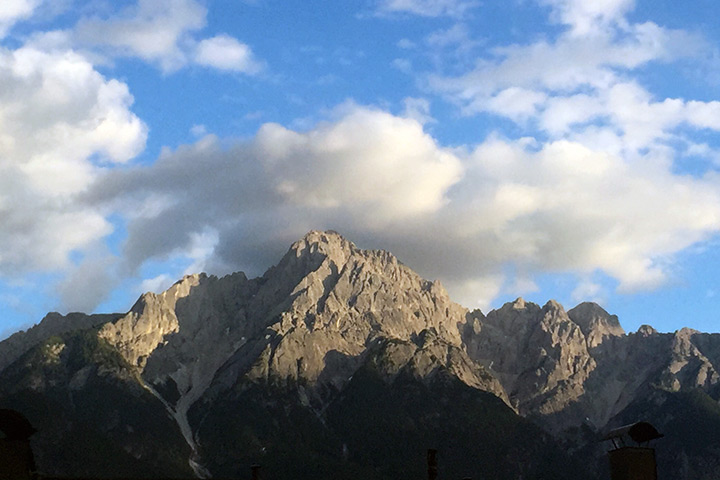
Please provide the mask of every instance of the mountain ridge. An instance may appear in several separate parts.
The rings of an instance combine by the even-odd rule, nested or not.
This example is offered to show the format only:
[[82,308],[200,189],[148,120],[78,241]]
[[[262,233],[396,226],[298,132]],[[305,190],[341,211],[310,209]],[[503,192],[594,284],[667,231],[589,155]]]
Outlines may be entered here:
[[[362,250],[335,232],[312,231],[291,246],[285,255],[261,277],[249,279],[241,271],[220,278],[203,274],[187,275],[161,294],[144,293],[127,313],[99,316],[50,314],[40,325],[0,343],[0,378],[36,378],[38,370],[69,391],[51,389],[57,397],[98,396],[93,388],[107,389],[126,379],[85,381],[102,371],[117,375],[104,357],[91,357],[67,381],[42,365],[66,365],[73,332],[86,332],[97,344],[119,356],[139,388],[151,396],[144,403],[174,422],[180,435],[170,442],[177,451],[190,450],[186,463],[198,477],[235,472],[208,444],[224,451],[222,441],[240,445],[212,429],[234,413],[233,405],[244,405],[249,411],[289,415],[285,421],[299,423],[337,447],[333,451],[311,450],[306,454],[362,470],[363,447],[357,443],[347,459],[338,431],[349,435],[335,409],[339,404],[369,414],[361,404],[344,402],[344,392],[357,387],[357,372],[375,372],[366,378],[367,387],[399,400],[409,411],[437,412],[432,402],[402,392],[437,388],[438,383],[459,386],[450,390],[459,396],[490,394],[505,405],[506,411],[479,397],[467,404],[496,411],[519,429],[531,428],[520,421],[523,416],[561,440],[583,424],[593,432],[608,427],[654,391],[683,392],[698,388],[713,395],[720,384],[720,336],[684,329],[671,333],[659,333],[647,326],[626,335],[617,317],[588,301],[568,310],[551,299],[543,307],[519,298],[485,314],[456,305],[439,282],[426,281],[385,250]],[[275,446],[249,448],[260,456],[263,448],[289,455],[288,448],[302,448],[302,439],[284,439],[281,435],[256,431],[262,424],[247,419],[234,421],[236,428],[250,433],[245,446],[267,443]],[[45,403],[43,391],[26,382],[24,393]],[[114,434],[131,452],[138,449],[125,435]],[[0,401],[15,398],[17,393],[0,387]],[[545,446],[526,444],[528,452],[544,451]],[[461,430],[462,415],[451,418]],[[283,398],[284,410],[271,406]],[[438,426],[426,426],[431,437]],[[107,415],[123,417],[120,412],[110,411]],[[541,445],[551,441],[538,436]],[[130,424],[116,428],[137,428]]]

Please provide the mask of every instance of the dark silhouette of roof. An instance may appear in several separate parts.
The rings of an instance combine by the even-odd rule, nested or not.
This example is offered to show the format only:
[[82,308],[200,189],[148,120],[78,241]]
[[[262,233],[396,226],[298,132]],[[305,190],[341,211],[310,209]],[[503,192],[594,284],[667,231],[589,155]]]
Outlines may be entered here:
[[37,431],[21,413],[10,409],[0,409],[0,429],[7,439],[14,440],[26,440]]
[[647,422],[642,421],[632,424],[623,426],[610,431],[602,440],[614,440],[621,439],[626,436],[639,445],[640,444],[663,437],[663,434],[659,433],[657,429]]

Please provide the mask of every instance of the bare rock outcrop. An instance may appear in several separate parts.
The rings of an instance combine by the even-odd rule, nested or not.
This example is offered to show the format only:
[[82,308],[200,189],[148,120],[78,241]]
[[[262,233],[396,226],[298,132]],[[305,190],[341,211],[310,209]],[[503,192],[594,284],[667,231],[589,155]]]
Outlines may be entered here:
[[[439,283],[424,280],[386,251],[361,250],[334,232],[311,232],[293,245],[283,259],[262,278],[267,282],[258,288],[258,297],[268,290],[281,294],[280,308],[274,307],[263,330],[247,341],[219,372],[206,397],[208,401],[239,382],[268,382],[274,384],[303,384],[315,403],[322,404],[329,393],[339,391],[362,363],[375,343],[396,340],[415,352],[417,338],[430,332],[451,351],[435,357],[470,385],[479,388],[493,389],[503,398],[507,399],[500,384],[476,372],[480,367],[464,353],[458,325],[463,322],[467,311],[450,300],[446,291]],[[447,359],[463,359],[455,365]]]
[[[55,335],[84,329],[117,351],[128,364],[146,392],[150,391],[174,418],[194,453],[199,419],[192,419],[193,407],[209,410],[217,399],[232,397],[229,393],[262,386],[297,392],[318,417],[358,370],[371,364],[389,384],[400,374],[426,383],[439,376],[450,376],[473,389],[490,392],[518,412],[556,433],[583,424],[597,430],[650,391],[681,392],[696,389],[720,393],[720,335],[685,329],[663,334],[646,325],[627,335],[616,318],[594,303],[585,302],[567,311],[552,299],[542,307],[520,298],[486,314],[477,310],[470,312],[452,301],[440,283],[424,280],[387,251],[361,249],[335,232],[312,231],[293,244],[281,260],[260,278],[248,279],[242,272],[219,278],[202,274],[186,276],[162,294],[144,293],[128,313],[110,315],[50,314],[38,325],[0,343],[0,372],[39,343]],[[82,367],[68,385],[77,390],[84,388],[87,378]],[[203,474],[201,465],[194,463],[195,473]]]
[[571,320],[560,304],[552,300],[542,307],[519,298],[514,302],[506,304],[498,310],[492,311],[484,318],[476,316],[466,327],[465,337],[468,353],[501,381],[513,404],[522,415],[549,415],[561,411],[585,394],[584,384],[597,365],[589,352],[585,336],[579,326]]
[[621,337],[626,334],[620,324],[617,316],[608,314],[604,309],[595,303],[591,302],[583,302],[567,312],[568,316],[573,322],[579,326],[585,337],[588,349],[592,349],[602,344],[608,339],[614,337]]

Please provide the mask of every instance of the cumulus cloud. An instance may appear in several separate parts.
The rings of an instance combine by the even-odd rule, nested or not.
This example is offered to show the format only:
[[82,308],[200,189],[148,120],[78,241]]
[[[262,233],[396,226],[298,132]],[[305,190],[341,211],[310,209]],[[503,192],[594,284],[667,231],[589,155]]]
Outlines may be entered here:
[[[592,4],[570,0],[545,0],[557,21],[571,27],[553,39],[494,48],[459,76],[431,75],[426,85],[460,107],[466,115],[493,114],[515,122],[524,136],[509,139],[497,134],[453,149],[442,145],[423,128],[432,122],[427,98],[406,98],[404,115],[352,104],[342,105],[325,121],[303,130],[266,122],[250,140],[234,141],[216,138],[198,124],[192,130],[198,141],[162,153],[153,165],[111,168],[136,156],[145,145],[146,127],[130,110],[132,98],[125,84],[105,78],[69,46],[80,44],[108,56],[135,56],[171,71],[191,64],[251,74],[263,67],[246,44],[224,34],[201,40],[207,10],[197,0],[138,1],[115,17],[85,17],[72,30],[47,34],[16,50],[0,50],[0,244],[0,276],[35,270],[62,271],[67,277],[56,287],[68,308],[91,310],[109,289],[127,276],[139,275],[153,261],[183,259],[186,271],[262,273],[290,244],[310,229],[333,228],[364,247],[389,249],[425,276],[442,279],[456,298],[469,306],[486,306],[500,293],[534,290],[533,274],[570,271],[581,279],[575,294],[602,295],[602,287],[592,277],[598,272],[615,279],[623,291],[654,288],[667,280],[676,254],[717,234],[720,229],[720,192],[717,175],[680,175],[675,168],[678,143],[686,154],[707,155],[714,147],[693,142],[682,129],[720,130],[720,103],[656,97],[632,78],[632,71],[651,62],[668,61],[696,45],[691,37],[650,23],[630,24],[624,15],[634,7],[631,0],[605,0]],[[381,13],[403,12],[424,16],[458,16],[476,5],[466,1],[385,0],[379,7]],[[426,48],[461,49],[471,40],[468,28],[458,25],[427,37]],[[120,257],[114,258],[101,246],[117,213],[128,229]],[[0,8],[0,30],[25,17],[30,2],[14,2],[15,10]],[[159,289],[171,278],[165,273],[144,280],[143,287]],[[397,60],[396,67],[411,71],[409,60]]]
[[574,38],[564,35],[553,41],[543,40],[532,44],[496,47],[491,58],[478,60],[474,69],[455,78],[432,74],[429,78],[430,86],[461,105],[467,113],[477,113],[485,111],[487,102],[508,88],[549,91],[559,95],[575,94],[584,89],[605,89],[623,79],[623,72],[640,67],[651,61],[668,60],[680,54],[678,45],[684,45],[691,52],[694,40],[680,32],[668,31],[650,23],[632,26],[619,40],[611,32],[591,38]]
[[224,34],[200,41],[197,46],[195,56],[195,62],[199,64],[216,68],[222,70],[236,71],[247,73],[256,73],[261,69],[261,65],[253,57],[252,51],[247,45],[242,43],[230,36]]
[[167,289],[175,283],[177,279],[171,277],[167,274],[162,274],[146,279],[141,282],[137,293],[140,294],[148,292],[161,293]]
[[92,312],[107,295],[118,283],[119,279],[114,268],[118,259],[107,252],[91,252],[74,268],[70,269],[61,281],[54,287],[62,302],[63,309],[67,311]]
[[544,39],[531,44],[496,47],[488,58],[479,59],[470,70],[456,76],[432,75],[428,77],[429,86],[459,106],[466,115],[493,114],[513,121],[532,135],[547,135],[552,140],[565,139],[582,144],[591,149],[622,156],[627,160],[644,156],[648,148],[660,159],[668,156],[662,153],[673,142],[693,143],[684,129],[719,129],[720,110],[716,101],[698,101],[675,98],[658,99],[632,78],[632,72],[653,62],[669,62],[684,56],[691,56],[704,46],[703,40],[683,32],[665,29],[651,22],[632,24],[624,16],[635,5],[633,1],[613,0],[592,3],[569,0],[549,0],[544,2],[553,8],[558,20],[573,26],[571,30],[560,34],[554,39]]
[[456,46],[466,47],[478,42],[472,40],[467,26],[463,24],[459,23],[447,29],[433,32],[426,39],[426,44],[434,47],[438,47],[442,48],[450,46]]
[[598,283],[594,282],[588,278],[583,278],[573,290],[571,294],[572,299],[576,302],[591,301],[602,304],[604,301],[606,292],[603,291],[603,287]]
[[620,23],[624,23],[625,15],[634,8],[635,0],[595,0],[590,2],[582,0],[540,0],[540,3],[550,6],[553,10],[554,17],[557,21],[570,26],[574,35],[582,35],[593,34],[599,29],[603,29]]
[[435,123],[436,121],[432,116],[430,112],[430,102],[424,98],[407,97],[403,99],[404,109],[403,117],[411,118],[424,125],[430,123]]
[[135,4],[108,18],[97,16],[83,18],[76,24],[71,33],[72,41],[76,44],[112,56],[138,57],[148,62],[157,64],[166,72],[171,72],[193,63],[226,71],[235,71],[251,74],[257,73],[263,64],[255,59],[249,46],[228,35],[222,34],[209,38],[198,40],[197,35],[206,26],[207,8],[195,0],[140,0]]
[[[88,200],[126,208],[129,235],[124,252],[128,268],[135,269],[152,259],[180,256],[217,273],[241,269],[256,275],[275,262],[290,243],[312,228],[335,228],[363,246],[389,249],[421,274],[442,279],[455,297],[471,306],[486,305],[502,290],[533,290],[532,275],[548,271],[577,273],[584,278],[599,270],[616,279],[623,290],[652,289],[666,280],[674,254],[720,231],[720,193],[716,179],[676,175],[668,161],[629,162],[623,157],[567,139],[541,144],[531,139],[509,140],[494,135],[475,147],[448,149],[438,144],[416,120],[357,105],[340,107],[335,118],[301,133],[276,124],[265,124],[252,139],[224,149],[213,136],[165,154],[154,165],[110,173],[95,186]],[[506,279],[505,266],[512,263],[523,276]],[[152,205],[141,211],[136,204]]]
[[[264,243],[259,236],[242,247],[236,242],[264,231],[284,245],[311,228],[324,225],[329,226],[336,221],[361,224],[371,231],[390,229],[397,222],[412,222],[437,213],[446,203],[445,193],[460,177],[463,167],[453,154],[438,146],[417,121],[394,116],[382,111],[346,105],[341,110],[345,112],[337,121],[321,124],[306,132],[296,132],[276,124],[265,124],[251,141],[223,151],[214,137],[209,136],[195,144],[165,155],[152,167],[110,173],[95,187],[91,202],[112,200],[120,196],[132,217],[128,227],[129,236],[125,249],[126,260],[132,270],[150,258],[159,257],[189,246],[193,236],[211,228],[219,233],[214,253],[216,264],[231,263],[233,267],[241,266],[252,257],[238,258],[236,250]],[[134,201],[148,205],[147,194],[154,208],[137,209]],[[177,232],[168,238],[167,231]],[[278,236],[278,229],[286,234]]]
[[103,214],[94,207],[76,202],[77,195],[85,190],[106,166],[128,161],[144,148],[147,128],[130,110],[133,99],[124,83],[104,78],[86,59],[70,50],[47,52],[29,46],[14,50],[0,49],[0,148],[0,244],[4,245],[0,258],[0,276],[12,277],[31,271],[66,271],[72,268],[71,253],[90,248],[113,229]]
[[602,151],[594,151],[579,143],[564,141],[551,142],[535,152],[522,143],[491,138],[472,153],[477,170],[468,172],[468,177],[494,185],[492,197],[478,210],[479,231],[486,230],[491,219],[493,231],[506,241],[502,248],[508,254],[507,261],[515,258],[539,270],[592,272],[599,269],[616,278],[622,289],[631,290],[656,287],[664,281],[668,272],[663,260],[716,232],[720,224],[720,196],[713,181],[696,179],[673,174],[669,163],[660,161],[630,162]]
[[174,70],[185,64],[187,60],[183,42],[189,42],[189,33],[205,27],[207,10],[194,0],[167,0],[158,2],[153,0],[138,0],[138,4],[127,7],[118,15],[108,18],[93,17],[81,19],[74,29],[74,35],[77,41],[85,45],[107,48],[113,55],[136,56],[148,61],[157,62],[166,70]]
[[5,0],[0,3],[0,39],[4,37],[12,26],[19,21],[30,17],[35,9],[41,2],[41,0]]

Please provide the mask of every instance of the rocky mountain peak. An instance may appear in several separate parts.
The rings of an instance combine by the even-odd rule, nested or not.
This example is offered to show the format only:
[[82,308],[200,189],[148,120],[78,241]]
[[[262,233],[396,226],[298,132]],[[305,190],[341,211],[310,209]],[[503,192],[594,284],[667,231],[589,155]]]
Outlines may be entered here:
[[569,317],[580,327],[587,340],[588,348],[594,348],[603,343],[606,338],[613,336],[622,336],[626,334],[621,326],[616,315],[611,315],[596,303],[590,302],[584,302],[567,312]]
[[467,332],[465,341],[469,355],[483,365],[498,378],[508,393],[511,402],[520,413],[533,412],[549,415],[562,410],[582,396],[584,392],[582,385],[596,366],[587,349],[586,340],[579,326],[571,320],[562,305],[552,299],[541,308],[537,304],[520,299],[507,303],[499,309],[490,312]]
[[547,301],[545,305],[543,306],[543,310],[547,312],[550,311],[560,311],[565,312],[564,308],[560,303],[553,299]]
[[[452,301],[440,283],[423,279],[386,250],[362,250],[334,231],[312,231],[293,244],[279,262],[259,278],[249,279],[241,272],[220,278],[203,274],[185,276],[163,293],[144,293],[128,313],[102,316],[49,314],[40,324],[0,343],[0,373],[30,372],[27,378],[44,387],[57,384],[33,373],[18,357],[41,352],[37,365],[63,366],[71,351],[83,352],[83,341],[106,353],[100,373],[117,364],[129,374],[110,378],[134,385],[132,395],[142,393],[153,406],[153,417],[167,418],[158,412],[163,409],[174,418],[196,473],[203,474],[195,459],[206,461],[243,429],[226,428],[226,420],[235,414],[242,399],[261,409],[242,418],[263,420],[275,405],[296,398],[303,413],[324,423],[333,404],[357,397],[358,392],[373,388],[431,389],[439,385],[461,385],[465,392],[492,394],[522,415],[532,418],[556,434],[584,423],[600,429],[653,388],[671,393],[702,388],[717,398],[720,387],[720,335],[703,334],[687,328],[665,335],[644,324],[637,333],[626,336],[617,318],[595,303],[585,302],[567,311],[553,299],[542,306],[519,298],[483,315],[479,310],[470,312]],[[90,373],[94,365],[79,363],[63,378],[77,398],[97,385]],[[38,344],[51,336],[78,331],[77,339]],[[221,441],[204,450],[204,441],[221,431]],[[385,386],[368,383],[372,372]],[[206,414],[213,414],[219,423],[206,423]]]
[[304,245],[317,246],[315,247],[328,250],[337,249],[349,251],[354,250],[358,250],[354,243],[348,240],[339,233],[333,230],[312,230],[307,233],[301,239],[297,241],[291,246],[290,250],[295,250],[302,247]]
[[522,297],[518,297],[515,301],[503,304],[499,309],[489,312],[488,315],[494,314],[495,315],[499,315],[504,317],[509,316],[513,318],[520,317],[527,319],[532,318],[541,310],[540,306],[532,302],[525,301]]
[[322,258],[329,258],[336,262],[341,264],[345,262],[348,257],[359,250],[355,245],[336,232],[331,230],[325,231],[316,231],[314,230],[307,233],[303,238],[292,244],[286,256],[309,260]]
[[645,337],[658,334],[658,331],[653,327],[649,325],[645,324],[643,324],[638,328],[637,333],[642,336]]

